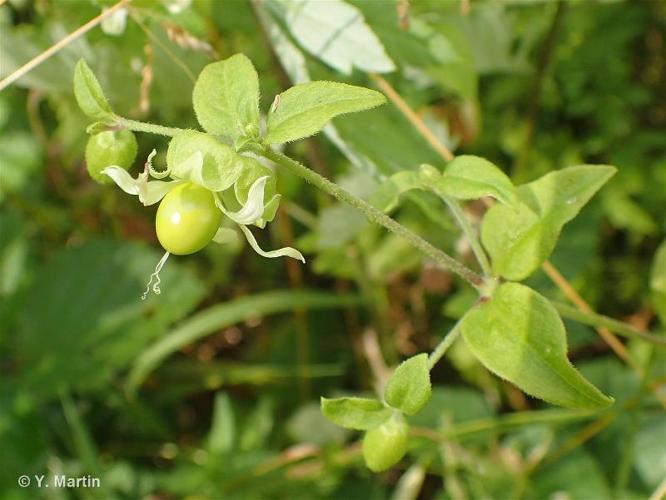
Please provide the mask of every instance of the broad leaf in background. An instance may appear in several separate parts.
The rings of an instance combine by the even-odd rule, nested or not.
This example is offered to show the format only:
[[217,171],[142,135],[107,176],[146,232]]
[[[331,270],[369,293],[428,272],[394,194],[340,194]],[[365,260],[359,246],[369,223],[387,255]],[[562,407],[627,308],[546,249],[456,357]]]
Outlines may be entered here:
[[330,66],[345,74],[351,74],[353,67],[363,71],[383,73],[393,71],[395,67],[378,38],[366,23],[362,13],[355,7],[341,0],[314,1],[310,0],[272,0],[276,10],[280,11],[290,32],[304,49]]
[[576,448],[557,462],[544,464],[533,476],[531,488],[525,498],[536,499],[553,498],[565,490],[567,498],[573,500],[583,500],[607,498],[612,498],[608,482],[598,464],[587,451],[585,447],[580,446]]
[[385,390],[385,400],[389,405],[402,411],[406,414],[411,416],[416,414],[427,405],[431,396],[431,386],[429,369],[428,364],[428,354],[422,353],[406,360],[399,365],[388,381]]
[[666,324],[666,241],[664,241],[658,249],[655,255],[652,267],[650,282],[650,286],[652,293],[652,300],[653,306],[658,315],[661,320],[662,324]]
[[572,366],[567,357],[567,348],[565,328],[557,312],[546,298],[526,286],[515,283],[502,284],[489,300],[467,313],[461,322],[461,330],[467,345],[477,358],[491,371],[515,384],[526,393],[554,404],[575,409],[602,409],[612,404],[613,400],[604,395],[589,382]]
[[260,316],[290,310],[297,307],[305,309],[323,309],[358,305],[360,302],[357,296],[301,290],[276,290],[269,292],[239,298],[214,305],[197,313],[181,323],[150,346],[137,357],[128,376],[128,391],[135,391],[148,375],[168,357],[183,347],[219,330],[233,325],[241,321]]
[[478,76],[475,66],[474,56],[468,39],[462,31],[461,26],[465,21],[463,16],[458,14],[447,17],[438,23],[429,24],[421,18],[410,18],[410,31],[423,40],[429,53],[434,60],[433,64],[428,65],[423,68],[426,74],[436,82],[466,99],[474,101],[477,97]]
[[17,341],[21,356],[24,381],[35,393],[53,396],[59,388],[70,388],[76,390],[93,390],[104,386],[112,375],[129,365],[150,340],[162,334],[169,324],[187,314],[200,300],[204,292],[202,284],[192,275],[180,269],[177,261],[170,261],[161,274],[163,294],[150,297],[145,301],[140,300],[145,284],[159,257],[157,253],[135,244],[96,241],[77,248],[65,249],[48,262],[37,274],[36,279],[28,293],[23,313],[18,322]]
[[198,76],[193,92],[193,106],[199,122],[206,131],[212,134],[227,136],[233,140],[235,145],[239,145],[244,138],[253,138],[258,136],[259,130],[259,85],[257,73],[251,61],[244,54],[237,54],[227,59],[207,65]]
[[644,417],[642,421],[636,437],[635,452],[635,467],[644,482],[652,488],[657,488],[660,482],[664,477],[664,464],[666,464],[666,446],[664,446],[664,439],[666,436],[666,416],[662,413]]
[[3,202],[8,194],[19,192],[29,185],[31,179],[43,166],[40,146],[32,134],[21,131],[13,131],[11,132],[3,132],[0,138],[0,202]]
[[98,120],[103,120],[109,118],[113,113],[111,108],[97,79],[86,63],[82,58],[76,65],[74,75],[74,92],[77,102],[84,113],[91,118]]
[[321,399],[321,409],[323,414],[330,420],[336,424],[348,429],[363,430],[373,429],[386,421],[392,415],[392,410],[376,399],[353,397],[345,397],[333,399],[322,398]]
[[531,183],[517,187],[518,202],[510,206],[497,204],[490,209],[484,217],[481,229],[482,242],[490,255],[494,270],[503,277],[510,280],[522,280],[535,271],[552,253],[563,226],[577,215],[581,209],[589,200],[616,171],[615,167],[605,166],[582,165],[552,172]]
[[383,104],[386,100],[382,93],[369,89],[335,82],[318,81],[299,84],[289,89],[277,97],[268,116],[265,143],[274,144],[288,142],[310,136],[320,131],[328,121],[339,115],[370,109]]
[[511,204],[515,199],[515,189],[507,175],[496,166],[484,158],[470,155],[460,155],[447,164],[445,170],[439,179],[433,180],[432,187],[437,193],[454,198],[466,200],[491,196],[505,204]]

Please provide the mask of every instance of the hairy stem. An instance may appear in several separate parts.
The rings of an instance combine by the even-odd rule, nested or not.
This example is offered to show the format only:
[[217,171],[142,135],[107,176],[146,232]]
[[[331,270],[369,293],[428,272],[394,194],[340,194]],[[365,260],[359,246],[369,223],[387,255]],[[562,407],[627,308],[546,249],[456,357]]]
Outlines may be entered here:
[[465,235],[485,277],[492,276],[492,269],[490,263],[486,254],[480,243],[475,231],[466,215],[465,215],[461,206],[456,199],[446,196],[442,196],[443,201],[445,202],[457,221],[458,224]]
[[460,327],[460,320],[453,328],[442,340],[429,356],[428,361],[428,366],[431,371],[439,360],[444,356],[446,352],[449,348],[455,341],[459,337],[461,332]]
[[173,137],[179,133],[184,131],[184,129],[163,126],[134,120],[115,115],[113,120],[119,125],[130,130],[140,132],[144,132]]
[[302,178],[319,189],[331,195],[340,201],[346,203],[362,212],[368,219],[405,238],[409,243],[444,267],[457,274],[478,290],[483,283],[483,278],[446,253],[438,249],[418,235],[385,214],[364,200],[355,196],[302,164],[281,153],[274,151],[269,147],[257,147],[255,151]]

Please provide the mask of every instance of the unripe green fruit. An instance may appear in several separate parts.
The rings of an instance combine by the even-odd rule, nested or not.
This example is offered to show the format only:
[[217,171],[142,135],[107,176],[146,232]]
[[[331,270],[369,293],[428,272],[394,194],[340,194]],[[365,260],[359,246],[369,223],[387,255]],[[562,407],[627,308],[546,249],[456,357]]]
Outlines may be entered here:
[[161,201],[156,216],[156,230],[158,239],[165,250],[176,255],[185,255],[197,252],[209,244],[219,228],[222,218],[222,213],[215,204],[213,192],[191,183],[184,183],[171,190]]
[[406,453],[408,440],[409,426],[401,413],[395,413],[392,417],[378,427],[367,431],[364,437],[362,445],[362,449],[365,462],[369,469],[375,472],[383,471],[398,463]]
[[85,154],[86,163],[88,172],[92,179],[101,184],[109,184],[113,183],[111,178],[101,173],[102,170],[109,166],[114,165],[122,168],[127,169],[131,166],[137,154],[137,142],[133,133],[128,130],[125,129],[117,131],[107,131],[96,134],[90,137],[87,144]]

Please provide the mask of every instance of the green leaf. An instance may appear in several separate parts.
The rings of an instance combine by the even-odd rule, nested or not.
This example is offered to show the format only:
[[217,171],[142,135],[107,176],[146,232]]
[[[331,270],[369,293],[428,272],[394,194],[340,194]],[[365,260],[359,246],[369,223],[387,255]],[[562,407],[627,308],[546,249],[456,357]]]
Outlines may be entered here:
[[205,130],[211,134],[222,135],[232,138],[235,144],[240,144],[244,138],[257,138],[259,133],[259,85],[257,73],[250,60],[244,54],[237,54],[227,59],[207,65],[200,73],[195,84],[193,92],[193,105],[198,121]]
[[[207,188],[215,192],[222,191],[232,186],[242,174],[244,167],[244,160],[232,148],[207,134],[190,130],[178,134],[170,141],[167,153],[167,164],[173,177],[182,178],[189,180],[196,180]],[[198,152],[202,153],[203,163],[200,173],[194,173],[189,170],[192,156]]]
[[80,59],[75,67],[74,76],[74,94],[79,106],[85,114],[91,118],[98,120],[104,120],[109,118],[113,113],[110,106],[96,77],[83,59]]
[[379,472],[388,469],[400,461],[407,451],[407,447],[409,434],[409,426],[402,415],[396,412],[391,418],[378,427],[367,431],[363,439],[362,448],[364,459],[368,468],[375,472]]
[[382,104],[387,100],[382,94],[373,90],[341,83],[324,81],[317,81],[297,84],[278,96],[268,116],[266,141],[268,145],[293,141],[310,136],[320,131],[328,121],[339,115],[370,109]]
[[292,35],[308,52],[342,73],[351,74],[354,67],[367,72],[376,72],[380,73],[393,71],[395,67],[378,38],[366,23],[362,12],[354,6],[341,0],[329,0],[325,2],[289,0],[279,0],[279,6],[283,8],[284,20]]
[[115,374],[126,369],[154,339],[161,339],[164,332],[175,321],[185,316],[203,298],[205,286],[193,274],[180,268],[177,261],[170,262],[161,272],[162,295],[149,295],[145,301],[140,300],[148,275],[160,258],[160,254],[141,245],[103,241],[93,241],[76,248],[66,248],[59,252],[46,264],[35,272],[35,278],[31,288],[26,291],[27,300],[20,316],[16,334],[25,387],[34,388],[35,393],[50,397],[60,388],[80,392],[106,387]]
[[515,384],[526,393],[554,404],[575,409],[603,409],[614,401],[604,395],[581,375],[571,364],[567,358],[566,334],[564,326],[558,314],[548,300],[528,287],[517,283],[506,283],[501,285],[490,299],[468,313],[462,320],[461,329],[466,343],[475,356],[491,371]]
[[347,397],[331,399],[321,397],[321,408],[322,412],[329,420],[342,427],[350,429],[362,430],[366,430],[374,428],[385,422],[392,415],[392,410],[376,399],[352,397]]
[[481,157],[469,155],[457,156],[453,161],[448,163],[442,176],[432,184],[433,190],[442,195],[464,200],[481,198],[487,196],[491,196],[505,204],[512,204],[515,199],[515,189],[509,177],[495,165]]
[[384,396],[386,401],[389,405],[402,411],[406,414],[411,416],[416,414],[427,405],[431,396],[431,386],[428,362],[428,354],[422,353],[406,360],[399,365],[389,380],[386,387]]
[[484,216],[481,229],[482,242],[490,255],[495,272],[507,279],[514,280],[524,279],[534,272],[551,254],[564,224],[574,218],[589,200],[616,171],[615,167],[583,165],[552,172],[531,183],[520,186],[517,190],[519,200],[511,205],[495,205]]
[[379,186],[370,199],[371,203],[380,210],[387,212],[391,212],[398,206],[401,195],[411,190],[424,188],[424,183],[421,173],[414,171],[406,170],[397,173],[391,176]]
[[652,301],[654,308],[661,320],[663,324],[666,324],[666,241],[664,241],[657,250],[652,267],[650,281],[650,286],[652,294]]
[[358,305],[359,301],[357,296],[333,294],[302,290],[297,292],[289,290],[282,291],[279,290],[236,299],[209,307],[192,316],[171,331],[166,333],[137,357],[129,374],[127,383],[129,391],[134,391],[156,367],[160,365],[165,359],[185,346],[213,333],[247,319],[269,314],[291,310],[298,307],[305,309],[323,309]]

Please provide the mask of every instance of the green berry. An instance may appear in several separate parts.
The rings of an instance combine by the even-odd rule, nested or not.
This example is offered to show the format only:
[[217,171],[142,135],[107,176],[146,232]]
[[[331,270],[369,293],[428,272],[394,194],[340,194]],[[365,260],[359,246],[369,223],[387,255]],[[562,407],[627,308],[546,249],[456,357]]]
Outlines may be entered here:
[[396,412],[391,418],[379,426],[367,431],[363,440],[362,449],[365,462],[369,469],[375,472],[383,471],[398,463],[406,453],[408,440],[409,426],[405,420],[401,413]]
[[96,134],[90,137],[87,144],[85,154],[86,163],[88,172],[92,179],[101,184],[111,184],[113,180],[100,172],[107,167],[113,165],[118,166],[125,169],[129,169],[137,155],[137,142],[133,133],[128,130],[124,129],[117,131],[107,131]]
[[156,230],[158,239],[165,250],[176,255],[185,255],[197,252],[209,244],[219,228],[222,218],[222,213],[215,204],[213,192],[191,183],[184,183],[171,190],[161,201],[156,216]]

